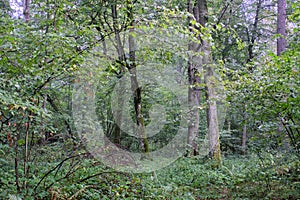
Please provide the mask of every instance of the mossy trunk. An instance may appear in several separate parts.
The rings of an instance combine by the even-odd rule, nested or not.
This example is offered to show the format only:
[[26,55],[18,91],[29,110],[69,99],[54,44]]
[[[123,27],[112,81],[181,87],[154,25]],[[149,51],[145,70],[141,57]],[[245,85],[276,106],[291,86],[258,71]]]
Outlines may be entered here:
[[[201,47],[203,54],[202,59],[202,63],[204,71],[205,71],[204,78],[206,92],[207,110],[207,123],[209,143],[209,155],[215,162],[215,166],[217,167],[221,166],[222,161],[221,154],[218,122],[217,105],[216,101],[217,97],[216,93],[217,81],[214,72],[214,66],[211,55],[211,50],[209,42],[202,38],[201,42],[202,46]],[[199,21],[202,26],[205,27],[207,23],[208,18],[208,14],[207,1],[205,0],[198,0],[197,3],[198,3]]]
[[[189,113],[188,134],[188,143],[190,152],[190,156],[195,156],[199,154],[198,140],[199,134],[199,114],[200,92],[200,76],[199,76],[201,69],[201,63],[199,63],[200,58],[199,54],[200,46],[199,42],[197,42],[190,40],[188,46],[188,50],[190,54],[188,64],[188,78],[189,82],[188,95]],[[188,0],[188,12],[198,21],[199,17],[198,16],[198,12],[194,12],[195,10],[195,5],[193,0]],[[193,19],[193,17],[189,17],[189,24],[191,36],[196,34],[194,29],[190,29],[194,26],[191,22]],[[200,37],[196,38],[200,40]]]

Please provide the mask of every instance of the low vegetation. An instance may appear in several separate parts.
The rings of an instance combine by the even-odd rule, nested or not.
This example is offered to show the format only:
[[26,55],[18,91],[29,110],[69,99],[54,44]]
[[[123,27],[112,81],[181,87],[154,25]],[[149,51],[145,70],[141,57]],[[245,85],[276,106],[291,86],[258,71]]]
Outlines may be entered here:
[[[48,199],[55,200],[62,199],[66,200],[75,199],[180,199],[300,199],[300,164],[299,157],[292,153],[282,154],[263,153],[261,152],[256,154],[228,156],[223,159],[223,164],[221,168],[216,169],[211,159],[204,157],[195,157],[191,158],[185,157],[180,158],[169,166],[160,170],[151,173],[135,174],[119,172],[105,166],[97,160],[91,158],[87,158],[85,154],[77,154],[64,159],[46,154],[39,159],[33,164],[31,169],[33,173],[27,178],[19,180],[22,185],[26,184],[26,189],[22,190],[20,194],[16,195],[14,164],[14,159],[3,159],[4,153],[2,150],[1,157],[0,199],[7,199]],[[57,146],[52,146],[53,150],[57,149]]]

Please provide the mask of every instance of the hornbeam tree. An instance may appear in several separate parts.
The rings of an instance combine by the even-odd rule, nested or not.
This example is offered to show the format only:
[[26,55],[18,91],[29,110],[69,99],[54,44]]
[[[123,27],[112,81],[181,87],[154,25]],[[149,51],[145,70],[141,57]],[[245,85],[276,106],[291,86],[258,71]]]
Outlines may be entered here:
[[[209,156],[216,161],[217,166],[221,166],[221,155],[219,134],[218,119],[217,109],[216,96],[216,92],[215,87],[217,86],[216,81],[217,81],[215,76],[213,64],[209,42],[205,39],[201,39],[202,49],[203,54],[202,58],[202,62],[203,68],[205,72],[204,77],[205,86],[206,90],[207,112],[207,122],[209,142]],[[208,9],[206,0],[198,0],[199,16],[199,21],[203,31],[208,21]]]
[[[191,155],[198,155],[198,141],[197,141],[199,129],[199,111],[198,111],[200,96],[200,87],[199,89],[200,82],[200,78],[199,74],[201,70],[199,60],[200,60],[199,55],[200,50],[199,46],[199,42],[190,41],[188,46],[188,50],[191,54],[188,62],[188,76],[190,88],[189,86],[188,91],[188,99],[190,110],[190,117],[188,127],[188,144],[191,148]],[[190,14],[189,21],[190,21],[189,25],[190,31],[192,35],[196,35],[193,25],[192,21],[195,20],[199,23],[199,17],[198,12],[193,12],[199,9],[195,5],[194,0],[188,0],[188,11]],[[198,36],[197,40],[200,41],[200,37]]]
[[277,55],[280,55],[282,51],[284,51],[286,48],[286,38],[285,40],[286,34],[286,0],[278,0],[278,4],[277,25],[277,34],[281,35],[280,36],[277,40]]
[[[211,53],[210,45],[206,38],[200,35],[205,35],[204,31],[208,21],[208,15],[207,0],[197,0],[196,2],[189,0],[188,3],[188,11],[190,14],[190,20],[189,27],[192,34],[197,39],[189,43],[189,47],[188,49],[191,53],[188,68],[189,83],[190,85],[188,95],[191,117],[188,129],[188,143],[191,147],[194,155],[198,154],[198,149],[197,140],[199,129],[199,113],[200,89],[201,80],[200,75],[201,71],[204,71],[204,80],[206,92],[207,110],[207,122],[209,142],[209,149],[210,157],[216,160],[218,167],[221,163],[221,155],[219,135],[218,119],[216,97],[216,81]],[[202,32],[204,34],[198,34]]]

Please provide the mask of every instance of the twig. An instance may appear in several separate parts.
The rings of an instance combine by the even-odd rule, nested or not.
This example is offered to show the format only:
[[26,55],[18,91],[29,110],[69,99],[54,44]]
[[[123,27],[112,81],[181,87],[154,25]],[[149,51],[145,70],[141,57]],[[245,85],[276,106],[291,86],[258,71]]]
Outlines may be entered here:
[[113,173],[126,174],[122,172],[112,171],[104,171],[106,172],[101,172],[88,176],[85,178],[81,179],[78,181],[76,182],[79,183],[84,182],[85,181],[96,176],[104,174],[109,174]]
[[41,183],[46,177],[57,169],[58,169],[62,166],[64,162],[70,159],[81,156],[83,154],[79,154],[77,155],[71,156],[66,158],[63,160],[52,169],[45,174],[37,184],[34,188],[35,193],[36,193],[36,189],[38,188]]
[[88,185],[79,190],[69,198],[67,199],[69,200],[76,199],[76,197],[86,189],[89,188],[98,188],[96,186],[92,185]]

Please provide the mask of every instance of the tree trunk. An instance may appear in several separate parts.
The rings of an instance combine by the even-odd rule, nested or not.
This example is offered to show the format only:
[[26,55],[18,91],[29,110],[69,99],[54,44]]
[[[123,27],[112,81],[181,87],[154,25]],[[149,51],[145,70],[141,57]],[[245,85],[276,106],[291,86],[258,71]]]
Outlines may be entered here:
[[210,53],[210,49],[205,47],[204,52],[208,57],[204,56],[203,64],[205,64],[205,79],[204,77],[206,87],[206,91],[207,111],[207,125],[208,129],[209,145],[209,156],[215,160],[217,166],[221,166],[221,158],[220,141],[219,136],[218,117],[217,113],[216,94],[215,88],[216,86],[215,82],[216,80],[214,76],[214,70],[211,63],[211,59],[209,55]]
[[242,153],[245,154],[246,152],[247,144],[246,146],[247,136],[247,125],[245,124],[243,125],[242,134]]
[[[217,107],[216,99],[217,97],[215,87],[217,86],[216,81],[214,74],[214,70],[212,60],[210,47],[208,41],[202,40],[202,49],[203,53],[202,62],[205,72],[204,77],[205,86],[206,90],[207,112],[207,122],[209,142],[209,156],[216,161],[216,165],[218,168],[221,164],[221,154],[219,134],[218,120]],[[198,0],[199,20],[200,24],[205,27],[208,19],[208,15],[207,0]]]
[[113,139],[112,139],[114,144],[121,146],[121,137],[122,129],[121,131],[122,117],[122,112],[124,104],[124,100],[123,95],[124,90],[122,90],[124,85],[120,84],[120,87],[117,88],[117,94],[118,94],[116,98],[117,98],[117,105],[113,105],[115,108],[116,106],[116,113],[113,114],[114,120],[115,120],[114,123],[112,131],[112,135]]
[[196,85],[197,83],[195,76],[196,76],[195,71],[196,71],[193,64],[189,62],[188,70],[189,82],[190,86],[188,90],[188,101],[190,109],[189,111],[190,113],[189,118],[190,118],[188,126],[188,145],[190,146],[191,150],[191,155],[195,156],[199,154],[198,149],[198,142],[199,122],[199,113],[198,109],[199,105],[200,92]]
[[243,120],[242,135],[242,153],[245,154],[246,152],[247,144],[246,146],[247,138],[247,123],[246,125],[247,121],[247,107],[245,103],[244,107],[243,116]]
[[24,11],[23,12],[25,21],[28,22],[30,19],[30,0],[25,0],[24,5]]
[[[117,5],[112,3],[111,7],[113,22],[113,28],[116,42],[116,46],[118,55],[119,62],[121,63],[119,67],[122,74],[125,70],[125,64],[126,60],[125,56],[124,49],[121,39],[118,28],[118,24],[117,19],[118,15],[117,14]],[[117,105],[113,105],[117,107],[116,112],[114,115],[115,117],[115,121],[113,125],[112,132],[112,137],[113,143],[120,146],[121,144],[121,128],[120,128],[122,121],[122,111],[124,104],[123,95],[123,91],[118,91],[117,101]],[[106,52],[106,45],[107,44],[103,43]],[[121,86],[122,88],[122,83]]]
[[[280,55],[286,48],[286,38],[285,40],[286,34],[286,0],[278,0],[277,7],[277,34],[281,35],[280,36],[277,40],[277,55],[280,56]],[[283,131],[284,124],[282,122],[282,118],[285,118],[281,116],[279,116],[280,119],[278,127],[278,137],[283,137],[283,140],[285,140],[285,136],[282,135]],[[283,100],[286,101],[286,99]],[[287,143],[289,142],[284,142]]]
[[[188,51],[191,52],[191,53],[188,64],[188,78],[189,82],[188,95],[189,113],[188,136],[188,144],[191,149],[191,155],[197,155],[199,154],[198,149],[198,143],[199,121],[199,111],[198,111],[200,96],[200,91],[199,84],[200,86],[199,68],[199,64],[201,63],[197,63],[197,59],[199,62],[199,56],[195,55],[199,50],[199,44],[191,41],[189,42]],[[197,20],[198,16],[194,16],[198,13],[194,13],[194,5],[193,0],[189,0],[188,3],[188,12],[192,14]],[[191,22],[192,18],[190,16],[189,21],[190,21],[189,26],[191,27],[193,26]],[[194,34],[194,30],[190,29],[191,34]]]
[[[258,0],[257,2],[255,14],[254,23],[252,25],[252,30],[247,28],[248,46],[248,56],[247,63],[251,62],[254,57],[253,47],[254,47],[256,39],[257,39],[258,28],[259,16],[261,10],[262,0]],[[252,71],[252,69],[249,70]]]
[[[141,137],[141,142],[142,149],[145,154],[146,155],[142,157],[142,159],[148,157],[149,150],[149,146],[147,136],[145,130],[144,119],[142,111],[142,88],[139,86],[137,78],[136,69],[136,65],[135,46],[135,42],[133,34],[134,30],[134,24],[135,26],[133,15],[132,6],[128,6],[128,16],[130,20],[129,41],[129,63],[128,67],[130,75],[131,83],[131,89],[133,93],[134,99],[134,105],[136,117],[136,121],[138,128],[138,135],[140,139]],[[127,4],[131,4],[130,0]]]
[[282,36],[277,39],[277,55],[279,56],[286,48],[286,38],[285,40],[286,34],[286,0],[278,0],[278,7],[277,24],[277,34],[279,34]]

